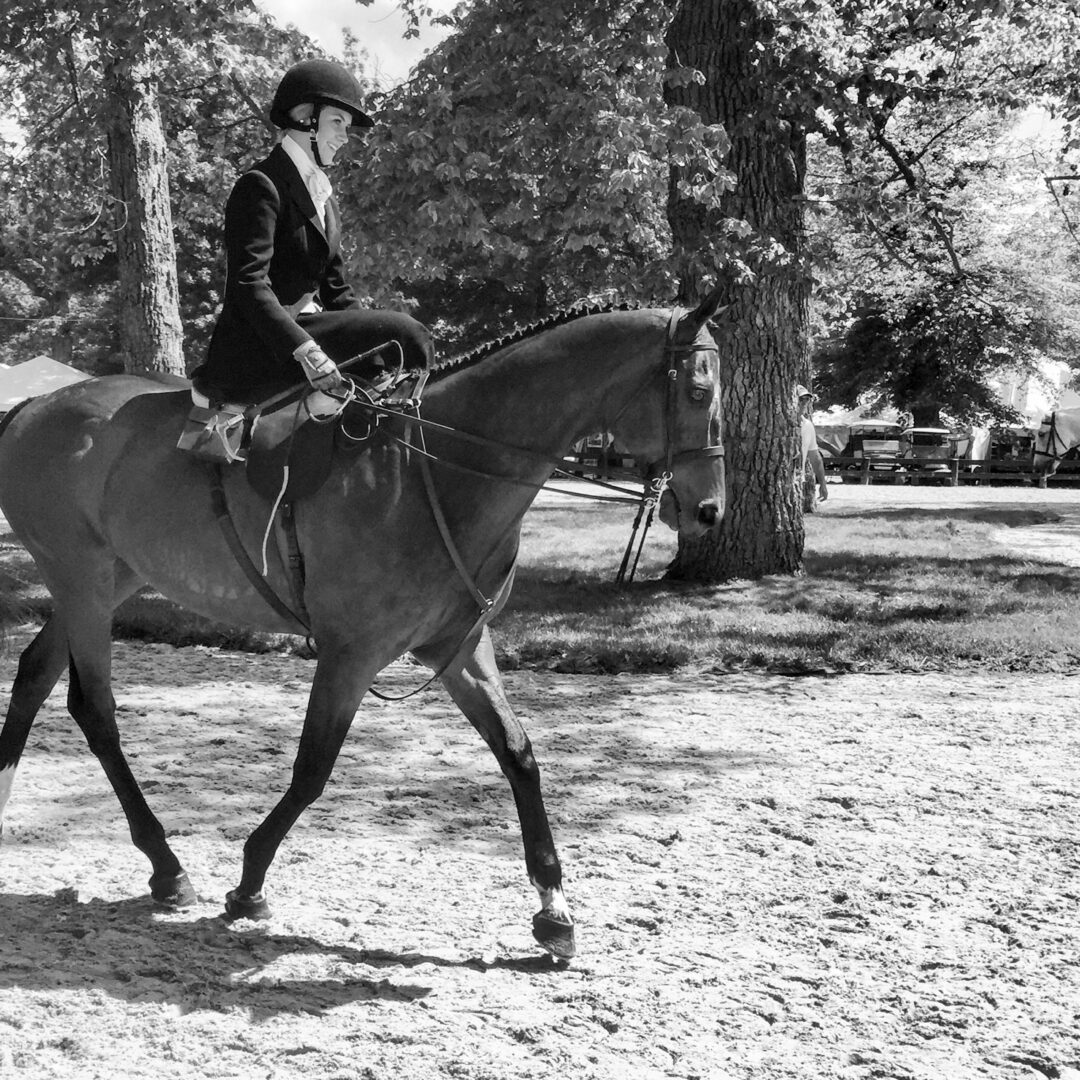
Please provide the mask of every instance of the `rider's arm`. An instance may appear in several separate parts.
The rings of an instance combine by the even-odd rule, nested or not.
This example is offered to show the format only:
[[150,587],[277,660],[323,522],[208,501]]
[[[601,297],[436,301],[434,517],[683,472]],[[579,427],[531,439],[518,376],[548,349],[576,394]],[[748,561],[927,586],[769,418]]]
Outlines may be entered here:
[[276,296],[270,284],[270,270],[281,203],[277,190],[271,180],[262,172],[252,171],[243,175],[234,187],[225,208],[225,240],[227,263],[226,295],[229,301],[257,333],[279,362],[285,363],[292,359],[296,349],[311,339]]

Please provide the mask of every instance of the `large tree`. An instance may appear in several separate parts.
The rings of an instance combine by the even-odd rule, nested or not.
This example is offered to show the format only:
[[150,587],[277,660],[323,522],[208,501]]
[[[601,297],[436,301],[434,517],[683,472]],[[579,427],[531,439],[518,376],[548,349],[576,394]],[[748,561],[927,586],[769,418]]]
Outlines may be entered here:
[[806,374],[810,280],[804,254],[805,135],[800,119],[777,110],[774,89],[781,77],[775,41],[779,26],[756,0],[682,0],[668,31],[669,65],[668,100],[697,110],[707,122],[722,124],[731,141],[726,165],[734,180],[711,207],[693,195],[694,167],[672,163],[669,210],[684,301],[699,293],[704,278],[721,276],[730,306],[715,336],[720,346],[724,381],[729,502],[718,536],[682,543],[669,575],[703,581],[794,571],[800,568],[803,548],[801,508],[793,482],[793,462],[797,453],[794,384]]
[[[728,163],[736,184],[712,212],[686,201],[675,170],[672,220],[686,281],[695,282],[713,266],[723,281],[735,268],[746,287],[730,291],[734,304],[723,347],[733,356],[730,377],[734,403],[727,431],[732,474],[731,508],[718,537],[682,545],[671,573],[704,581],[784,571],[798,566],[802,550],[800,511],[792,507],[793,383],[808,379],[804,223],[806,140],[838,156],[844,173],[832,197],[873,236],[882,265],[899,255],[913,261],[923,281],[911,293],[898,344],[911,360],[905,393],[924,405],[931,378],[959,399],[966,388],[972,413],[986,403],[988,357],[1022,363],[1026,348],[1002,349],[1003,341],[1031,334],[1031,310],[989,287],[1009,275],[989,272],[971,257],[974,239],[944,188],[965,185],[981,165],[957,160],[954,130],[973,115],[992,119],[1047,98],[1072,118],[1077,105],[1074,66],[1079,12],[1066,0],[983,0],[907,8],[867,0],[682,0],[668,36],[677,81],[669,81],[671,99],[693,102],[707,118],[723,121],[733,141]],[[680,68],[695,67],[698,79],[688,81]]]

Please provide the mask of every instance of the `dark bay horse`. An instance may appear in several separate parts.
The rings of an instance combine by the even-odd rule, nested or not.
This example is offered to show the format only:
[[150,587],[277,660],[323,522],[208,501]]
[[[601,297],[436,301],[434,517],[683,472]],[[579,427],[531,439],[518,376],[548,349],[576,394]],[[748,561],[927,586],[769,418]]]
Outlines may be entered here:
[[[289,787],[244,845],[242,876],[225,903],[228,916],[265,916],[265,873],[290,827],[323,790],[358,707],[379,671],[407,651],[437,672],[447,691],[493,752],[512,789],[520,821],[527,871],[542,900],[532,931],[542,946],[557,956],[574,955],[573,927],[530,741],[507,701],[477,597],[504,602],[516,559],[522,518],[559,457],[581,436],[611,430],[627,453],[669,474],[677,527],[688,536],[701,535],[720,519],[725,499],[717,348],[706,324],[718,305],[714,294],[692,311],[648,309],[587,314],[538,331],[433,374],[419,411],[428,428],[400,415],[387,417],[363,450],[337,454],[324,486],[292,507],[306,568],[304,600],[318,660]],[[33,557],[54,600],[54,611],[21,656],[0,741],[0,814],[36,713],[65,670],[69,671],[67,705],[119,797],[135,844],[151,862],[150,895],[163,906],[186,906],[196,899],[185,872],[146,802],[121,750],[110,678],[112,614],[117,605],[147,583],[195,613],[272,632],[297,633],[297,627],[271,607],[239,566],[212,513],[210,466],[174,449],[190,405],[190,396],[133,375],[89,380],[32,401],[11,417],[0,435],[0,508]],[[230,465],[224,485],[236,528],[248,551],[259,551],[273,507]],[[280,596],[291,594],[287,552],[272,542],[264,570]]]

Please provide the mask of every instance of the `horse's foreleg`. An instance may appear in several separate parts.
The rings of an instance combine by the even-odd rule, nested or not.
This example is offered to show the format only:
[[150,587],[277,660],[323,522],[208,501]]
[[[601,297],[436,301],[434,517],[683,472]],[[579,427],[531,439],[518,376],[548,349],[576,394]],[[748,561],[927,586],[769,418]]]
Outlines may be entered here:
[[226,914],[231,917],[266,918],[270,911],[263,892],[266,873],[286,835],[304,810],[321,795],[363,696],[375,673],[346,652],[338,652],[320,642],[318,661],[290,784],[285,794],[245,843],[241,881],[236,889],[229,892],[226,899]]
[[133,844],[146,855],[152,866],[150,885],[152,898],[158,903],[172,908],[192,904],[196,898],[186,874],[167,841],[163,827],[150,809],[131,771],[121,746],[115,718],[115,703],[111,689],[111,605],[68,621],[69,673],[68,709],[85,736],[91,750],[98,759],[124,810]]
[[2,820],[4,808],[10,796],[16,770],[36,715],[58,681],[67,663],[66,637],[58,619],[52,615],[20,657],[16,676],[12,688],[8,710],[0,736],[0,837],[3,831]]
[[540,896],[542,908],[533,918],[533,934],[537,941],[556,957],[565,958],[575,955],[574,925],[562,888],[562,874],[541,792],[540,773],[529,739],[507,700],[487,629],[459,672],[443,674],[442,681],[454,700],[491,749],[511,786],[520,821],[527,871]]

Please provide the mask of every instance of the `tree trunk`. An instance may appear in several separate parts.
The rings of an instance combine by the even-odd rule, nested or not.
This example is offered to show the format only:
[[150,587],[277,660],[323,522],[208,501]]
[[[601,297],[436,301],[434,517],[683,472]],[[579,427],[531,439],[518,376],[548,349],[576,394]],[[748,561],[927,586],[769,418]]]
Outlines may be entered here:
[[[670,67],[691,66],[705,75],[705,82],[665,88],[667,101],[695,109],[706,123],[723,125],[732,143],[727,164],[737,179],[717,212],[678,195],[677,185],[684,168],[672,166],[668,211],[676,253],[682,267],[682,299],[688,303],[700,292],[701,276],[708,271],[708,248],[720,248],[722,269],[711,271],[725,281],[731,306],[715,334],[720,348],[726,419],[724,438],[728,471],[728,507],[717,534],[694,541],[683,541],[667,576],[705,583],[800,571],[804,543],[797,407],[794,392],[795,383],[808,380],[809,277],[804,262],[805,225],[802,199],[805,167],[805,140],[801,131],[778,115],[770,61],[770,28],[753,0],[682,0],[667,34]],[[736,245],[722,235],[724,218],[746,221],[754,232]],[[751,283],[736,283],[736,257],[754,274]]]
[[152,62],[146,55],[114,54],[115,41],[103,43],[110,187],[115,209],[119,280],[120,345],[126,372],[156,371],[184,375],[185,366],[167,172],[167,150],[159,111]]
[[933,404],[928,406],[912,405],[910,409],[912,417],[912,426],[919,427],[942,427],[939,405]]

